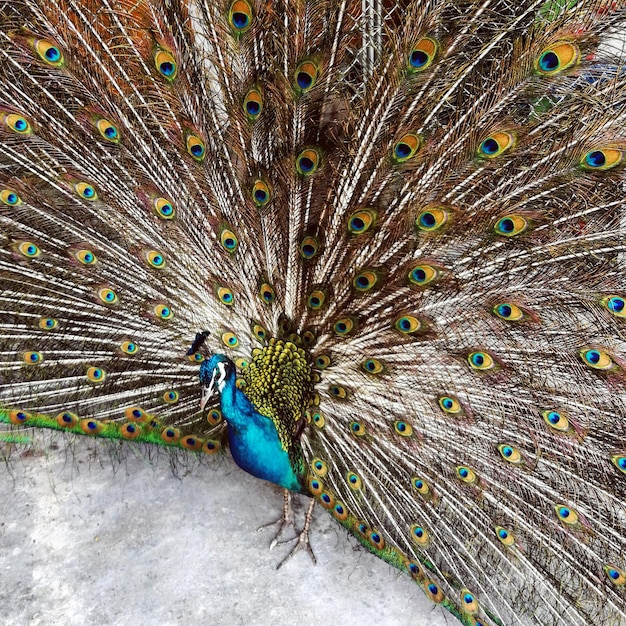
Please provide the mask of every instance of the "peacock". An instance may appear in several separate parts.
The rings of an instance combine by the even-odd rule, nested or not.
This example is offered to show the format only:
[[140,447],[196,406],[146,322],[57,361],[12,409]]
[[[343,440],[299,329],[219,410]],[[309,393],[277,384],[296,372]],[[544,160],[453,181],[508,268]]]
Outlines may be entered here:
[[[618,0],[60,0],[11,0],[0,10],[0,435],[6,444],[43,428],[117,441],[123,446],[159,446],[174,453],[217,457],[227,449],[242,470],[285,489],[285,509],[278,533],[290,522],[290,493],[309,495],[368,550],[409,575],[430,599],[448,609],[466,626],[625,624],[626,614],[626,82],[620,38],[626,23],[626,4]],[[293,550],[311,550],[308,535],[312,506]]]

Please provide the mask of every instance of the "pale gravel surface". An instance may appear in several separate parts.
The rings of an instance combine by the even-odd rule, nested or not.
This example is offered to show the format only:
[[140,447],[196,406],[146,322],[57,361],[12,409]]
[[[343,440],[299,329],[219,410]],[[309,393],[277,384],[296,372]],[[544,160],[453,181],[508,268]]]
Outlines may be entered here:
[[[281,490],[250,477],[225,458],[192,468],[177,467],[182,480],[173,475],[167,455],[149,462],[139,453],[129,454],[114,473],[107,449],[81,438],[68,450],[64,439],[56,436],[52,443],[59,449],[46,453],[36,448],[28,454],[11,453],[9,465],[0,469],[0,625],[97,625],[206,625],[222,626],[319,625],[458,626],[458,621],[428,600],[414,582],[364,550],[320,508],[313,523],[312,542],[319,563],[314,567],[305,553],[299,553],[278,571],[274,568],[288,549],[285,545],[267,551],[273,531],[256,532],[256,528],[280,516]],[[7,447],[0,442],[0,460]]]

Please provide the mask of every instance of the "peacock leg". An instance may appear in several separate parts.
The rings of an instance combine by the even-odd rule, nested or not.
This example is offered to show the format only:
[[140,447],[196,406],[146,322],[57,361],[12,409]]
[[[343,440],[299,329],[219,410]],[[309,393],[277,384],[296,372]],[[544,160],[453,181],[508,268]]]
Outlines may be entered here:
[[313,564],[317,563],[314,553],[310,544],[309,534],[309,530],[313,514],[315,503],[315,499],[311,499],[305,518],[304,524],[302,530],[297,535],[297,536],[289,540],[278,542],[279,543],[289,543],[295,541],[295,545],[282,561],[278,564],[276,569],[280,569],[295,553],[305,548],[310,556]]
[[269,523],[259,527],[256,532],[259,532],[267,528],[278,525],[278,529],[270,544],[270,550],[274,548],[279,543],[278,539],[287,528],[292,527],[296,533],[295,527],[294,514],[291,504],[291,492],[284,488],[283,497],[283,509],[281,517]]

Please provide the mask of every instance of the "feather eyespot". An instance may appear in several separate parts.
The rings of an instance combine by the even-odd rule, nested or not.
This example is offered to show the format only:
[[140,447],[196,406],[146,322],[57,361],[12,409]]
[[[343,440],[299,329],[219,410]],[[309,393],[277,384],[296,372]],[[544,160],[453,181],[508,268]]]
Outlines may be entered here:
[[411,532],[411,539],[419,546],[424,548],[429,545],[430,537],[428,531],[421,526],[416,524],[412,524],[410,528]]
[[626,301],[623,297],[615,295],[611,295],[606,297],[601,300],[601,303],[609,312],[618,317],[626,318]]
[[314,458],[311,463],[311,467],[314,472],[318,476],[322,478],[328,474],[328,466],[326,462],[318,458]]
[[242,370],[248,367],[250,362],[243,358],[237,358],[236,360],[235,358],[235,363],[236,367],[240,370]]
[[270,188],[264,181],[259,179],[254,182],[252,190],[252,198],[255,205],[260,208],[268,204],[271,198]]
[[319,71],[317,64],[312,61],[305,61],[300,63],[295,72],[295,85],[298,91],[302,93],[310,90],[315,85]]
[[438,398],[438,403],[441,409],[445,412],[449,414],[456,415],[461,414],[463,410],[461,405],[456,398],[449,396],[442,396]]
[[38,56],[46,63],[51,66],[60,67],[64,64],[64,58],[60,48],[49,41],[42,39],[35,39],[33,42],[34,49]]
[[515,136],[511,133],[504,131],[500,131],[491,135],[482,141],[478,149],[478,156],[489,159],[499,156],[515,145]]
[[137,353],[140,347],[135,342],[131,341],[125,341],[121,344],[120,348],[125,354],[133,355]]
[[22,424],[26,422],[32,417],[31,414],[24,411],[18,410],[14,410],[9,413],[9,420],[12,424],[17,425]]
[[32,133],[32,127],[29,121],[25,118],[17,114],[11,114],[5,114],[1,116],[2,120],[7,127],[14,132],[21,135],[26,135]]
[[104,430],[104,426],[98,420],[92,419],[84,419],[80,421],[80,427],[83,433],[90,435],[96,435],[100,433]]
[[370,543],[374,548],[378,550],[382,550],[385,546],[385,541],[381,534],[375,529],[370,529],[367,533],[367,537]]
[[549,427],[557,431],[566,432],[570,430],[571,426],[568,419],[565,416],[558,412],[553,410],[547,410],[542,413],[543,418]]
[[341,522],[347,520],[349,514],[347,508],[340,502],[336,502],[334,506],[332,511],[333,515],[337,520]]
[[397,163],[404,163],[413,157],[417,152],[421,146],[421,140],[419,136],[413,133],[407,133],[394,145],[393,152],[393,160]]
[[17,251],[23,256],[30,259],[38,257],[41,255],[41,251],[39,247],[35,244],[31,242],[27,241],[22,241],[17,246]]
[[161,252],[155,250],[147,251],[145,256],[146,260],[150,266],[157,269],[161,269],[165,267],[165,260]]
[[87,370],[86,374],[87,378],[90,382],[96,383],[100,383],[104,381],[106,377],[106,372],[101,368],[93,366],[90,366]]
[[13,191],[8,189],[0,190],[0,202],[8,206],[16,206],[22,203],[21,199],[17,193]]
[[404,315],[396,320],[393,325],[394,329],[399,332],[406,335],[410,335],[418,333],[422,328],[422,322],[414,316],[408,315]]
[[493,307],[492,312],[498,317],[507,321],[517,321],[521,320],[525,317],[522,309],[516,305],[508,302],[504,303],[498,303]]
[[220,235],[220,242],[222,246],[226,251],[230,253],[234,253],[237,249],[239,243],[238,238],[233,231],[228,228],[222,228]]
[[321,309],[324,305],[326,300],[326,296],[323,290],[315,290],[308,296],[307,301],[307,306],[310,310],[317,311]]
[[244,98],[243,105],[244,112],[247,118],[251,121],[255,121],[261,113],[263,108],[263,99],[261,91],[255,87],[249,90]]
[[89,201],[94,201],[98,199],[98,195],[95,189],[91,184],[84,182],[79,182],[74,185],[74,189],[77,194],[82,198]]
[[162,397],[164,402],[168,404],[173,404],[179,401],[179,392],[175,390],[169,390],[164,393]]
[[76,252],[75,256],[80,263],[89,266],[97,264],[97,258],[95,254],[91,250],[85,249],[81,249]]
[[58,320],[51,318],[41,318],[38,323],[39,328],[46,330],[51,330],[57,328],[58,324]]
[[234,303],[234,295],[231,289],[224,287],[217,287],[216,290],[217,295],[220,301],[227,306],[232,306]]
[[508,547],[512,546],[515,542],[515,538],[513,534],[508,530],[500,526],[496,526],[495,529],[496,535],[500,542],[504,545]]
[[413,434],[413,429],[411,425],[406,422],[401,420],[394,421],[394,431],[399,435],[405,437],[411,437]]
[[432,63],[438,51],[438,45],[436,41],[429,37],[422,37],[415,45],[409,54],[408,61],[410,71],[415,72],[421,72],[428,68]]
[[196,161],[201,162],[203,161],[206,155],[206,149],[204,141],[199,137],[191,133],[186,135],[185,143],[187,151]]
[[585,349],[580,351],[579,355],[584,364],[594,369],[607,371],[616,367],[615,363],[609,354],[603,350],[593,349]]
[[416,219],[415,224],[418,229],[425,232],[433,232],[439,230],[447,223],[449,216],[448,211],[441,207],[432,207],[419,213]]
[[161,433],[161,439],[166,443],[174,443],[178,441],[180,437],[180,431],[176,428],[170,427],[165,429]]
[[154,200],[154,208],[156,213],[159,218],[167,220],[174,218],[175,214],[175,210],[172,202],[165,198],[159,197]]
[[414,561],[407,561],[405,565],[407,573],[416,581],[421,581],[425,578],[425,574],[423,569],[420,564]]
[[59,426],[63,428],[72,428],[76,426],[79,422],[79,418],[76,414],[71,412],[66,411],[61,413],[56,416],[56,421]]
[[514,465],[518,465],[522,464],[523,460],[522,456],[519,450],[516,448],[507,444],[503,444],[496,446],[499,452],[503,459],[510,463]]
[[457,466],[455,469],[458,478],[463,482],[467,484],[475,484],[478,482],[478,478],[475,472],[470,468],[466,466]]
[[362,479],[359,475],[354,472],[347,472],[346,479],[349,487],[354,491],[358,491],[362,489],[363,485]]
[[351,318],[342,318],[335,322],[333,326],[334,333],[340,336],[346,336],[350,334],[354,331],[356,326],[355,321]]
[[119,300],[116,292],[109,288],[105,287],[98,290],[98,296],[101,301],[106,304],[116,304]]
[[217,426],[223,421],[223,417],[220,409],[215,408],[210,410],[207,414],[207,422],[213,427]]
[[442,589],[433,581],[428,579],[424,581],[424,589],[428,597],[434,602],[439,603],[444,599],[444,595]]
[[317,238],[312,236],[306,236],[302,241],[299,248],[300,254],[303,259],[308,260],[314,258],[317,254],[319,250],[319,242]]
[[197,352],[195,352],[187,357],[191,362],[196,363],[201,363],[204,361],[204,357],[201,353]]
[[334,497],[330,492],[324,491],[318,496],[318,500],[322,507],[328,510],[333,508],[336,502]]
[[347,226],[350,233],[354,235],[358,235],[366,232],[375,224],[377,216],[376,212],[370,209],[362,209],[353,213],[349,216]]
[[466,613],[470,614],[474,614],[478,612],[479,608],[478,604],[473,594],[467,589],[463,589],[460,594],[461,602],[461,609]]
[[178,68],[176,60],[170,52],[159,48],[154,55],[154,63],[156,68],[163,77],[169,82],[173,81],[176,77]]
[[296,160],[296,168],[299,174],[304,177],[308,177],[314,174],[319,167],[321,159],[319,152],[315,149],[309,148],[311,149],[306,149],[299,154]]
[[428,496],[431,492],[430,488],[427,482],[422,479],[418,477],[413,477],[411,480],[411,484],[414,489],[423,496]]
[[320,495],[323,491],[324,487],[322,481],[314,477],[310,477],[308,484],[309,490],[312,495],[316,496]]
[[126,419],[136,422],[141,422],[146,420],[148,414],[140,407],[134,406],[132,407],[127,407],[124,412]]
[[43,362],[43,356],[40,352],[34,351],[28,351],[23,354],[23,359],[26,364],[33,365],[37,365]]
[[494,359],[488,353],[480,351],[469,353],[467,359],[468,363],[472,369],[480,371],[488,371],[493,369],[496,367],[496,363]]
[[201,450],[206,454],[214,454],[220,451],[221,447],[221,442],[214,440],[207,440],[202,446]]
[[126,423],[120,428],[120,432],[123,438],[128,439],[133,439],[139,436],[141,431],[139,427],[135,424],[131,423]]
[[276,295],[273,287],[268,283],[263,283],[259,289],[259,295],[262,301],[266,304],[270,305],[275,301]]
[[258,340],[262,342],[267,338],[267,330],[262,326],[258,324],[254,324],[252,330],[253,334],[257,340]]
[[228,19],[230,25],[236,34],[241,34],[250,28],[252,23],[253,13],[251,5],[245,0],[236,0],[230,5]]
[[626,456],[622,454],[617,454],[612,457],[612,462],[622,473],[626,474]]
[[230,332],[225,332],[221,335],[221,339],[224,345],[233,349],[238,347],[239,343],[238,337],[234,333]]
[[366,432],[365,426],[359,422],[355,421],[352,421],[349,426],[350,432],[354,435],[358,437],[364,436]]
[[439,278],[441,271],[431,265],[421,264],[411,269],[408,275],[408,280],[410,284],[418,287],[422,287],[434,282]]
[[96,127],[101,137],[107,141],[113,143],[119,143],[120,138],[119,131],[116,125],[112,122],[104,118],[100,118],[96,123]]
[[343,400],[343,399],[347,398],[347,392],[345,388],[340,385],[331,385],[329,388],[329,392],[334,398]]
[[323,414],[319,411],[316,411],[312,414],[311,419],[312,421],[316,427],[322,429],[325,425],[325,418]]
[[623,570],[613,565],[605,565],[603,568],[607,576],[612,583],[619,586],[626,586],[626,571]]
[[624,159],[624,151],[612,148],[601,148],[588,152],[582,159],[581,164],[584,169],[591,170],[598,170],[603,171],[611,169],[621,164]]
[[558,518],[563,522],[568,525],[573,525],[577,524],[579,520],[579,516],[577,512],[573,509],[563,504],[559,503],[555,505],[555,510]]
[[384,372],[385,368],[384,364],[378,359],[371,358],[362,362],[361,367],[364,371],[370,374],[379,374]]
[[353,285],[356,290],[360,292],[365,292],[370,290],[374,288],[377,284],[379,277],[376,271],[367,269],[360,272],[357,275],[353,280]]
[[180,444],[186,449],[193,451],[201,451],[204,441],[192,435],[186,435],[180,440]]
[[526,231],[529,225],[527,220],[523,217],[519,215],[507,215],[497,221],[494,227],[494,232],[499,235],[506,237],[513,237]]
[[325,369],[331,365],[331,358],[327,355],[323,354],[316,357],[314,361],[315,367],[319,369]]
[[154,307],[153,311],[155,315],[158,319],[166,321],[172,319],[174,315],[172,309],[168,305],[162,304],[158,304]]
[[550,75],[556,74],[576,64],[580,57],[580,52],[577,46],[569,42],[563,41],[554,44],[541,52],[535,62],[535,68],[539,74]]

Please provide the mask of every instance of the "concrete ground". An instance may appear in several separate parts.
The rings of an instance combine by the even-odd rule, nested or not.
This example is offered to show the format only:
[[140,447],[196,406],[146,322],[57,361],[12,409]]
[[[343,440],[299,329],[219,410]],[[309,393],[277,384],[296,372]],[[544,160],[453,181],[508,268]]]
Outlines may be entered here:
[[362,548],[319,507],[313,525],[311,541],[319,563],[314,567],[306,553],[299,553],[279,570],[275,568],[289,548],[283,545],[268,551],[273,530],[255,531],[258,527],[280,516],[282,491],[243,473],[228,457],[189,465],[188,455],[174,464],[179,478],[172,471],[167,453],[147,460],[145,448],[132,450],[118,458],[119,448],[83,439],[71,440],[55,434],[41,445],[16,451],[0,443],[0,457],[10,451],[10,460],[0,471],[0,623],[6,626],[91,625],[269,625],[375,625],[454,626],[460,623],[440,607],[433,605],[413,581]]

